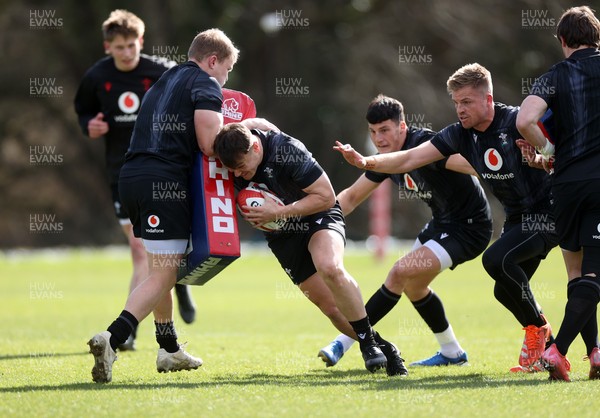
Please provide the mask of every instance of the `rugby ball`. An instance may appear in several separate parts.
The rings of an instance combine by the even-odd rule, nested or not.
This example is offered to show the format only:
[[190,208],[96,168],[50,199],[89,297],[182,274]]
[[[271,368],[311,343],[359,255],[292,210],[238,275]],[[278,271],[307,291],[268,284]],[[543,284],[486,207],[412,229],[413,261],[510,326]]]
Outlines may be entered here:
[[[274,194],[268,191],[252,187],[248,187],[239,191],[236,200],[238,209],[242,214],[247,213],[242,208],[242,206],[256,207],[263,205],[265,200],[264,195],[268,196],[276,202],[279,206],[284,206],[284,203]],[[277,220],[260,225],[250,224],[257,229],[266,232],[273,232],[281,229],[284,225],[286,221],[282,218]]]

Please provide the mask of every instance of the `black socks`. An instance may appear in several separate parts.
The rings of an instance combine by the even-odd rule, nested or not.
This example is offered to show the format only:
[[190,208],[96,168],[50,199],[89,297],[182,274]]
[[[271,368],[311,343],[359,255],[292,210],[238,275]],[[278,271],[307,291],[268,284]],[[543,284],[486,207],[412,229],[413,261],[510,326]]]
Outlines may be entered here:
[[594,337],[587,327],[592,315],[595,315],[600,297],[600,279],[592,277],[583,276],[570,281],[568,285],[568,298],[565,310],[565,315],[558,334],[555,341],[558,351],[565,356],[569,347],[579,333],[581,332],[587,347],[593,338],[597,338],[597,331]]
[[179,350],[179,346],[177,342],[177,334],[174,325],[173,321],[164,322],[164,323],[154,321],[156,331],[155,332],[156,340],[160,347],[164,349],[169,353],[174,353]]
[[107,329],[111,333],[110,344],[112,349],[116,351],[117,347],[125,342],[131,333],[135,331],[139,323],[137,319],[129,312],[124,309],[119,316]]
[[367,316],[357,321],[348,321],[357,335],[361,350],[362,351],[367,347],[372,346],[376,344],[371,326],[369,322],[369,317]]
[[386,288],[383,284],[371,297],[365,305],[366,312],[371,325],[375,325],[378,322],[393,309],[400,299],[401,295],[397,295]]
[[449,323],[446,318],[442,302],[438,296],[431,290],[430,293],[424,298],[417,301],[411,301],[416,310],[434,333],[440,333],[448,329]]
[[[119,316],[107,329],[111,333],[110,344],[112,349],[116,351],[119,345],[123,344],[131,334],[135,335],[137,327],[139,323],[135,317],[130,312],[123,310]],[[177,342],[177,334],[172,320],[164,323],[155,323],[156,333],[156,340],[160,347],[173,354],[179,350],[179,346]]]

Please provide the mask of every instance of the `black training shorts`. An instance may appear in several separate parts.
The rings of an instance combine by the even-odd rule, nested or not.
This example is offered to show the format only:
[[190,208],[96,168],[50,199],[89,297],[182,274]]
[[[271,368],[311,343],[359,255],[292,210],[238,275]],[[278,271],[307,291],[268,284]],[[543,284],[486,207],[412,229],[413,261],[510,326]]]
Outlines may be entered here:
[[184,182],[156,176],[155,177],[138,175],[129,177],[121,177],[119,181],[119,193],[122,203],[132,222],[134,235],[145,240],[168,240],[179,239],[188,240],[190,235],[191,215],[188,185]]
[[580,250],[582,246],[600,247],[600,179],[563,183],[553,185],[552,192],[555,200],[554,211],[560,247],[567,250],[575,252]]
[[279,232],[266,234],[269,247],[278,260],[281,266],[296,286],[316,273],[316,269],[313,262],[311,255],[308,249],[309,242],[314,233],[321,230],[333,230],[339,233],[345,243],[345,221],[344,216],[338,203],[336,202],[335,206],[328,210],[302,218],[296,221],[289,221]]
[[416,238],[423,244],[430,240],[437,242],[448,254],[452,261],[451,270],[463,262],[470,260],[478,256],[485,250],[489,243],[492,235],[492,221],[487,221],[470,224],[464,223],[436,223],[433,219],[423,228]]

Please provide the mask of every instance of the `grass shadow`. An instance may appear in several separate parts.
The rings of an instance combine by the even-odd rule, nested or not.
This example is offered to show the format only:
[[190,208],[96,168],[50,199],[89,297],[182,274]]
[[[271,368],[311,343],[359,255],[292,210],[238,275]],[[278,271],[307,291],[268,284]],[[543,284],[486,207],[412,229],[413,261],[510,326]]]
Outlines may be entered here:
[[190,389],[213,388],[217,386],[250,386],[255,385],[268,386],[311,387],[352,386],[361,387],[365,390],[382,391],[400,390],[447,391],[451,389],[480,389],[484,387],[495,388],[509,386],[535,386],[547,384],[547,380],[512,376],[505,378],[496,378],[480,373],[474,373],[455,375],[413,377],[387,377],[385,373],[369,374],[361,369],[338,371],[313,370],[306,373],[294,374],[259,373],[243,374],[232,373],[211,375],[198,375],[201,381],[195,382],[147,382],[149,383],[115,381],[108,384],[97,384],[93,382],[80,382],[52,385],[29,385],[14,387],[0,388],[0,393],[14,393],[26,391],[75,391],[132,390],[152,390],[164,388]]
[[80,352],[62,353],[50,352],[46,353],[40,352],[29,352],[31,353],[23,354],[0,355],[0,361],[7,360],[29,359],[38,358],[54,358],[63,357],[80,356],[89,355],[89,352]]

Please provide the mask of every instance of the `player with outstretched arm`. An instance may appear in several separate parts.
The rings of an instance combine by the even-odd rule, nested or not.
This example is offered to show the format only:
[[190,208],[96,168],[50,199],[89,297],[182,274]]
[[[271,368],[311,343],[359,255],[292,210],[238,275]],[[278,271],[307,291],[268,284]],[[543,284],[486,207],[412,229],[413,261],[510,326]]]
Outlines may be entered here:
[[506,217],[501,235],[484,253],[482,259],[485,269],[495,281],[494,294],[497,300],[509,310],[526,331],[519,359],[519,366],[513,367],[511,371],[533,372],[542,370],[538,361],[545,348],[553,342],[551,329],[533,295],[529,282],[541,261],[557,243],[550,192],[550,179],[547,173],[526,164],[516,142],[520,135],[516,127],[517,108],[494,102],[491,73],[479,64],[468,64],[457,70],[447,81],[447,88],[454,103],[459,122],[444,128],[431,140],[409,150],[364,157],[349,145],[337,142],[334,148],[342,153],[347,162],[365,170],[387,173],[404,173],[451,155],[459,153],[468,161],[502,204]]
[[[462,263],[476,257],[486,249],[492,234],[491,212],[485,195],[478,180],[472,176],[475,172],[462,156],[455,154],[449,157],[403,174],[383,174],[368,170],[350,186],[338,194],[338,200],[345,216],[349,214],[373,192],[388,177],[403,190],[426,202],[432,210],[432,217],[419,234],[411,251],[398,260],[389,272],[383,285],[371,297],[366,305],[366,311],[373,326],[389,313],[404,292],[417,311],[433,332],[441,349],[431,357],[411,363],[411,366],[463,365],[468,361],[467,354],[458,341],[448,320],[441,299],[429,286],[438,274],[446,268],[453,269]],[[411,127],[406,124],[403,106],[399,101],[390,97],[379,95],[369,104],[366,116],[371,141],[381,154],[414,148],[434,137],[436,133],[430,130]],[[331,343],[320,351],[319,355],[328,367],[336,364],[355,341],[342,333]]]

